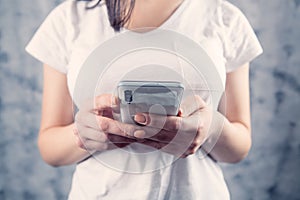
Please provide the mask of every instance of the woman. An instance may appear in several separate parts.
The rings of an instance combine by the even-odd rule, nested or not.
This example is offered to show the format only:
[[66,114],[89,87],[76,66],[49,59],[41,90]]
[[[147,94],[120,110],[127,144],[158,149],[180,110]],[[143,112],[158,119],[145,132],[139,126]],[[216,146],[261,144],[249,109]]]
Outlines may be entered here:
[[[68,198],[73,199],[229,199],[228,191],[221,171],[217,162],[235,163],[245,158],[251,146],[251,131],[249,97],[249,62],[263,51],[250,25],[242,13],[235,7],[226,1],[220,0],[165,0],[141,0],[137,1],[109,0],[103,3],[99,1],[81,1],[67,0],[53,10],[39,29],[27,47],[27,51],[44,63],[44,81],[42,117],[38,143],[41,154],[44,160],[51,165],[58,166],[78,163],[73,179],[72,189]],[[199,96],[195,96],[196,102],[193,107],[189,102],[183,102],[179,116],[169,116],[163,126],[163,130],[152,138],[148,137],[147,131],[139,129],[135,126],[115,121],[112,116],[112,111],[118,102],[109,94],[103,94],[96,97],[95,102],[96,107],[92,108],[87,107],[79,110],[74,120],[72,98],[69,91],[74,89],[76,74],[87,56],[95,46],[125,30],[144,30],[149,27],[170,29],[185,34],[201,44],[216,64],[223,68],[220,73],[226,78],[225,92],[220,104],[226,107],[226,113],[220,108],[218,112],[213,111]],[[184,133],[179,141],[179,146],[186,146],[188,141],[193,140],[186,150],[178,155],[177,146],[168,149],[166,153],[182,157],[169,166],[147,173],[133,174],[115,170],[99,163],[90,153],[113,154],[115,145],[121,148],[136,142],[160,149],[177,134],[179,127]],[[136,115],[134,119],[137,123],[155,128],[160,124],[160,116],[150,116],[144,113]],[[200,159],[196,154],[210,142],[210,138],[221,126],[222,128],[218,141],[212,150],[207,149],[210,156]],[[97,123],[92,122],[91,118],[96,118]],[[160,138],[164,138],[164,142],[160,142]]]

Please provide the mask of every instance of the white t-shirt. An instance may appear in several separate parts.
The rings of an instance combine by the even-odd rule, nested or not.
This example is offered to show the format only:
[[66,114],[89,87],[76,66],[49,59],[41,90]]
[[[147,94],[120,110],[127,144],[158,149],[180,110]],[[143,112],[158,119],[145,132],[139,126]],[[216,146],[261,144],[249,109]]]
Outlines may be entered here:
[[[229,199],[229,195],[220,166],[208,156],[203,156],[200,150],[195,154],[185,159],[179,159],[171,165],[152,172],[134,174],[114,169],[100,162],[96,156],[88,159],[78,164],[74,173],[71,192],[68,199],[180,199],[203,199],[210,200]],[[164,28],[176,31],[189,37],[201,45],[214,62],[225,85],[226,73],[230,72],[250,61],[262,53],[262,49],[249,23],[240,10],[225,0],[185,0],[169,19],[162,24],[160,28]],[[93,9],[86,9],[86,5],[92,5],[95,1],[90,2],[67,0],[53,10],[40,27],[26,48],[28,52],[42,62],[67,75],[69,91],[72,95],[80,68],[90,53],[103,42],[117,35],[109,23],[106,7],[104,4]],[[125,157],[129,155],[113,150],[102,153],[104,156],[117,160],[133,162],[142,169],[144,160],[137,158]],[[164,159],[164,155],[159,158],[150,158],[151,162],[160,162]]]

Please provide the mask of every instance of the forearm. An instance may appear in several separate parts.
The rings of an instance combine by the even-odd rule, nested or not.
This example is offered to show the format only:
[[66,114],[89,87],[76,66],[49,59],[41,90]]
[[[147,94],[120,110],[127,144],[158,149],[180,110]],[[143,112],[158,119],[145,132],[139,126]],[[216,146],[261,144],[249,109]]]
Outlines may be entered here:
[[213,128],[211,130],[211,136],[203,146],[204,150],[206,150],[215,160],[220,162],[235,163],[240,161],[245,158],[249,151],[251,146],[251,137],[250,130],[246,126],[241,123],[237,122],[231,122],[219,112],[215,112],[214,119],[212,123]]
[[53,166],[57,166],[73,164],[82,160],[90,155],[88,152],[78,147],[75,136],[73,132],[73,128],[74,124],[69,124],[71,125],[57,127],[53,127],[42,130],[39,135],[38,142],[39,149],[42,157],[47,163]]

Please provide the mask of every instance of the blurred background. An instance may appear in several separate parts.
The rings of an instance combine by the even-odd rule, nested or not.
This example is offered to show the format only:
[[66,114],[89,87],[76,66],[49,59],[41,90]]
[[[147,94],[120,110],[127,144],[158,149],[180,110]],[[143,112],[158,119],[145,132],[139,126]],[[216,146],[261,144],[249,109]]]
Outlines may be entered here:
[[[256,32],[264,49],[264,54],[254,61],[251,68],[251,92],[253,135],[253,147],[247,159],[238,164],[222,164],[224,172],[233,200],[263,200],[286,199],[293,200],[300,199],[300,108],[300,5],[300,0],[230,0],[245,13]],[[50,167],[43,162],[39,155],[36,142],[40,119],[40,109],[42,90],[42,68],[40,63],[25,53],[24,48],[27,43],[46,16],[61,1],[37,0],[26,1],[18,0],[12,0],[8,1],[0,0],[0,134],[0,200],[39,199],[66,199],[70,186],[74,166],[55,168]]]

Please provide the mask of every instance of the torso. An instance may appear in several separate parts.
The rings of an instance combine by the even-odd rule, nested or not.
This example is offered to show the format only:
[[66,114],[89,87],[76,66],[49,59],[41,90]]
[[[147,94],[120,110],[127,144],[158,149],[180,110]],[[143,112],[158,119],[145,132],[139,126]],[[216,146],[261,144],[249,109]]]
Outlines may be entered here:
[[[229,199],[229,195],[227,189],[221,170],[217,164],[208,157],[201,155],[200,151],[186,159],[180,159],[172,165],[151,172],[134,174],[123,172],[129,169],[136,168],[140,172],[145,168],[145,164],[155,165],[155,163],[164,162],[170,158],[166,155],[159,157],[149,157],[149,161],[145,163],[145,158],[139,158],[128,154],[127,151],[134,151],[140,147],[134,145],[123,150],[114,150],[102,153],[98,156],[90,158],[77,166],[74,176],[72,189],[70,194],[70,198],[79,199],[96,199],[98,198],[105,199],[208,199],[212,200],[223,199]],[[208,20],[202,20],[202,15],[207,16],[204,7],[200,7],[201,2],[207,2],[204,0],[175,0],[164,0],[165,3],[155,3],[160,0],[155,0],[151,2],[136,0],[137,3],[132,15],[131,22],[126,28],[132,30],[145,27],[164,28],[173,30],[185,35],[199,43],[218,64],[218,71],[222,77],[223,83],[225,79],[225,67],[222,58],[222,46],[217,35],[205,35],[205,32],[209,32],[211,28]],[[68,75],[68,84],[71,94],[75,86],[77,76],[80,71],[80,66],[95,47],[102,43],[119,34],[114,32],[110,26],[107,17],[106,8],[103,6],[98,9],[92,10],[89,14],[82,11],[81,21],[79,25],[80,34],[76,38],[73,48],[73,52],[70,59]],[[103,159],[111,159],[112,163],[116,162],[124,163],[123,167],[124,171],[119,171],[103,162]],[[102,18],[101,23],[91,22],[91,19]],[[198,16],[192,24],[189,20],[195,16]],[[114,77],[108,77],[108,81],[113,81]],[[183,12],[188,8],[191,12]],[[206,3],[206,4],[219,1],[217,0]],[[207,185],[213,185],[213,187],[207,187]],[[194,23],[199,24],[196,27]],[[196,11],[193,6],[197,7]]]

